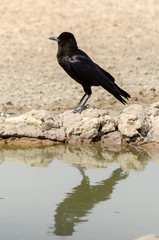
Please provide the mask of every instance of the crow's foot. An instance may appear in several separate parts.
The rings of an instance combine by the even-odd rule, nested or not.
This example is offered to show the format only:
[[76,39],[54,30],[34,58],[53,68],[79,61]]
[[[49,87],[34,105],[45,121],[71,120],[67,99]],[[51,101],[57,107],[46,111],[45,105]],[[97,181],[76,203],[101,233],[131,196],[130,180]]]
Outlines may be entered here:
[[80,106],[76,106],[73,111],[73,113],[80,113],[84,110],[87,109],[89,105],[83,105],[85,106],[82,105]]
[[70,110],[74,110],[80,107],[80,106],[79,102],[76,106],[70,108]]

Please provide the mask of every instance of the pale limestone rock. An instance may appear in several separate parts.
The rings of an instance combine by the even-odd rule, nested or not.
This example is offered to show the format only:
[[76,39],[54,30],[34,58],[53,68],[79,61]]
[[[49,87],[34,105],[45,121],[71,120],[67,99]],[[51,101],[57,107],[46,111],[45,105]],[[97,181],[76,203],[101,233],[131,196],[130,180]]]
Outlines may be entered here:
[[106,146],[112,145],[120,145],[124,144],[125,139],[128,139],[127,144],[132,144],[132,137],[137,136],[139,138],[133,138],[134,143],[138,142],[158,144],[159,142],[159,101],[158,103],[152,104],[147,112],[141,105],[136,104],[128,107],[123,110],[118,119],[114,117],[109,116],[107,111],[99,109],[92,109],[94,108],[87,109],[81,113],[74,114],[71,109],[55,116],[52,112],[41,110],[32,111],[17,117],[8,117],[4,114],[0,115],[0,138],[17,137],[25,137],[46,139],[50,139],[54,141],[65,142],[72,144],[78,143],[89,144],[94,141],[101,139],[102,144]]
[[115,132],[111,132],[107,134],[102,136],[101,141],[102,146],[108,147],[113,146],[118,146],[122,144],[122,138],[121,134],[117,131],[113,131]]
[[17,117],[12,117],[6,118],[5,123],[9,125],[9,124],[13,125],[14,124],[16,125],[20,123],[24,123],[38,128],[43,131],[48,130],[54,127],[57,128],[59,127],[59,123],[56,121],[55,120],[54,116],[51,112],[43,110],[34,110],[30,112],[28,112],[26,113]]
[[152,104],[148,110],[148,115],[151,121],[151,126],[147,136],[147,140],[151,142],[155,142],[159,143],[159,102],[155,102],[157,103]]
[[101,121],[100,118],[95,118],[91,119],[87,118],[84,118],[81,122],[81,131],[82,129],[81,136],[83,138],[94,138],[98,136],[99,134],[99,130]]
[[102,128],[102,133],[113,131],[115,130],[115,121],[109,116],[107,111],[103,110],[93,109],[88,109],[80,114],[79,113],[75,114],[70,110],[55,116],[50,112],[43,110],[34,110],[17,117],[10,117],[6,118],[2,117],[0,119],[0,135],[7,136],[7,137],[12,136],[17,136],[21,137],[24,136],[29,137],[46,138],[58,141],[67,141],[70,137],[74,137],[78,136],[79,138],[86,139],[94,138],[100,135]]
[[5,113],[0,109],[0,117],[6,117]]
[[86,117],[89,117],[90,119],[95,118],[99,118],[100,117],[100,113],[98,109],[88,108],[90,109],[87,109],[81,113],[82,119]]
[[76,114],[73,113],[72,110],[68,110],[70,111],[66,111],[56,116],[56,119],[60,120],[58,121],[61,122],[61,126],[65,127],[72,126],[76,125],[76,123],[78,124],[81,120],[83,115],[78,113]]
[[[42,129],[42,125],[43,121],[42,118],[44,117],[44,113],[46,113],[46,111],[42,110],[40,111],[32,111],[17,117],[11,117],[5,118],[3,126],[3,133],[1,130],[0,133],[4,136],[17,136],[22,137],[20,136],[35,137],[43,137]],[[39,118],[40,116],[40,120]]]
[[7,136],[7,137],[12,136],[16,136],[23,137],[21,136],[32,137],[42,137],[44,136],[41,130],[38,128],[34,126],[26,124],[27,123],[20,123],[18,124],[5,124],[4,133],[3,131],[3,136]]
[[100,120],[97,118],[89,119],[88,117],[84,117],[80,122],[78,122],[72,126],[68,126],[66,133],[68,137],[77,136],[84,138],[93,138],[97,136],[98,134],[98,130],[100,126]]
[[148,115],[151,119],[157,117],[155,116],[159,116],[159,102],[157,102],[155,103],[150,105],[150,108],[148,110]]
[[124,109],[118,119],[118,128],[122,135],[126,136],[127,137],[139,136],[141,134],[145,134],[148,132],[150,125],[149,120],[147,116],[146,111],[144,107],[138,104],[134,104]]
[[[93,115],[91,111],[91,116],[89,115],[90,113],[90,111],[88,111],[84,114],[84,118],[79,120],[79,119],[73,124],[75,125],[69,126],[67,128],[66,133],[68,137],[75,136],[80,136],[81,138],[85,138],[89,139],[90,138],[94,138],[100,136],[100,135],[108,132],[115,131],[116,125],[115,120],[111,117],[107,115],[104,116],[107,112],[103,110],[104,111],[100,113],[99,110],[94,110],[94,114]],[[91,117],[92,115],[93,117],[93,118]]]
[[64,142],[66,139],[66,134],[64,130],[64,128],[56,129],[58,128],[54,128],[50,129],[51,130],[45,132],[44,134],[45,138],[57,141]]
[[0,135],[3,136],[5,124],[5,119],[7,119],[3,116],[0,116]]
[[106,115],[103,117],[102,126],[101,132],[106,133],[112,132],[115,131],[117,123],[116,125],[116,123],[115,119],[114,119],[111,117],[107,115]]
[[148,140],[152,142],[156,142],[159,143],[159,116],[157,116],[153,118],[151,127],[150,131],[149,131],[147,136]]

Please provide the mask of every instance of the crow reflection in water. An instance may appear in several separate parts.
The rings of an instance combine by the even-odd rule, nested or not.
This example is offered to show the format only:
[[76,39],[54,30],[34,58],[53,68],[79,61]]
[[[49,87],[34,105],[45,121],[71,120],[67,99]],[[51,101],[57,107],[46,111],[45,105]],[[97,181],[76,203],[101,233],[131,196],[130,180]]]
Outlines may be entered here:
[[121,168],[116,169],[108,179],[102,181],[98,184],[94,186],[91,186],[90,183],[89,179],[85,174],[83,168],[79,168],[83,178],[80,185],[74,188],[72,192],[67,194],[66,198],[59,204],[56,210],[56,213],[54,217],[55,219],[54,234],[60,236],[69,236],[73,234],[75,225],[77,223],[82,222],[82,218],[86,216],[94,206],[96,204],[102,201],[104,201],[109,200],[116,184],[121,180],[125,179],[128,175],[128,174],[123,172]]
[[78,48],[76,40],[73,34],[68,32],[63,32],[57,37],[50,37],[49,40],[54,40],[58,42],[58,47],[57,58],[58,62],[62,68],[66,71],[69,76],[82,85],[85,93],[77,105],[75,106],[73,111],[74,113],[79,112],[81,113],[87,107],[86,104],[87,101],[90,97],[92,93],[91,88],[93,86],[101,86],[114,96],[117,99],[122,103],[125,104],[128,102],[123,98],[129,99],[130,95],[125,91],[115,84],[115,80],[113,76],[91,60],[91,58],[84,52]]

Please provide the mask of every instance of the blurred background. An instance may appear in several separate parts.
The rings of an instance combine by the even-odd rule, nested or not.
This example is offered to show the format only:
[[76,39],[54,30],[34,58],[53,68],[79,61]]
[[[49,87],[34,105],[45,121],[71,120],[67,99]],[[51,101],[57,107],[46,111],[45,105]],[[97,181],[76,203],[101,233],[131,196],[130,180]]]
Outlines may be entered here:
[[[71,0],[37,0],[33,1],[29,0],[24,0],[4,1],[0,0],[0,50],[1,54],[0,63],[0,108],[8,114],[17,115],[33,109],[42,109],[51,110],[57,113],[61,112],[75,105],[81,97],[83,93],[82,87],[69,77],[58,64],[56,59],[57,47],[57,43],[49,41],[48,37],[53,36],[57,36],[64,31],[70,31],[75,35],[79,48],[87,52],[90,57],[102,67],[114,76],[118,85],[130,93],[132,97],[129,103],[141,103],[145,106],[158,100],[159,92],[158,88],[159,74],[159,0],[124,0],[120,1],[116,0],[94,0],[90,1],[86,0],[75,1]],[[99,87],[92,87],[93,92],[89,105],[109,110],[111,115],[119,112],[123,109],[123,105],[103,89]]]

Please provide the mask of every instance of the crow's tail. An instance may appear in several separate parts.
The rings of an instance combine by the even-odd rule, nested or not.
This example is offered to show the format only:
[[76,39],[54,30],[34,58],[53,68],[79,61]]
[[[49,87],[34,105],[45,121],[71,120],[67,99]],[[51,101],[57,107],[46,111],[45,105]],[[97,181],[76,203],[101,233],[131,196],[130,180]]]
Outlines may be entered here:
[[119,87],[115,84],[119,91],[120,91],[120,95],[127,99],[131,98],[131,96],[125,91]]
[[[128,99],[131,97],[128,93],[119,87],[114,83],[114,84],[118,91],[112,92],[113,96],[118,99],[121,103],[126,104],[128,103],[126,102],[124,98],[125,98]],[[121,97],[125,97],[123,98]]]

